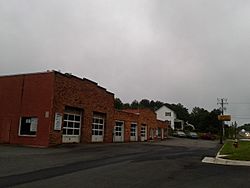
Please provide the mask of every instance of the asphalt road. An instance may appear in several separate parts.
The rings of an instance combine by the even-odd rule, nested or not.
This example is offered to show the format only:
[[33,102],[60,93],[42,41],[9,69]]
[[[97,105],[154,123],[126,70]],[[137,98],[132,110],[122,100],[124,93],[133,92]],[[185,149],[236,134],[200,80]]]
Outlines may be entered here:
[[204,156],[215,156],[219,148],[217,142],[211,141],[180,139],[173,138],[169,140],[155,143],[138,143],[116,144],[71,145],[54,148],[45,149],[5,146],[0,146],[0,187],[12,187],[25,188],[34,187],[38,188],[51,187],[55,188],[58,187],[108,187],[106,188],[115,187],[179,187],[190,187],[194,188],[203,187],[235,187],[247,188],[250,187],[248,183],[250,179],[250,167],[224,166],[200,163]]

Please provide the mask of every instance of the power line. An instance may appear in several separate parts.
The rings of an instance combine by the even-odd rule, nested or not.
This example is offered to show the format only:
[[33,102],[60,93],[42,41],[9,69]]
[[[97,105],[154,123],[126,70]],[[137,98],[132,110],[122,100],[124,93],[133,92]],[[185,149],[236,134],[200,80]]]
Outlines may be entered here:
[[250,103],[248,102],[230,102],[230,106],[231,104],[236,105],[234,104],[239,105],[250,105]]

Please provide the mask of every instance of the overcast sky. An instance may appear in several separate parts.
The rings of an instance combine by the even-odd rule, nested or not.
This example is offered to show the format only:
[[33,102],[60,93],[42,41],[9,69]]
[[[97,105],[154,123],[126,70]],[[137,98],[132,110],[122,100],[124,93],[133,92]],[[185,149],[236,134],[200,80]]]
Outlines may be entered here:
[[146,98],[150,100],[158,100],[170,103],[181,103],[190,110],[196,106],[211,110],[218,107],[217,98],[228,98],[227,113],[233,114],[233,120],[241,123],[250,122],[250,12],[250,1],[244,0],[96,0],[0,0],[0,75],[44,71],[53,69],[71,73],[77,76],[89,78],[113,93],[124,102],[131,102],[135,99],[140,100]]

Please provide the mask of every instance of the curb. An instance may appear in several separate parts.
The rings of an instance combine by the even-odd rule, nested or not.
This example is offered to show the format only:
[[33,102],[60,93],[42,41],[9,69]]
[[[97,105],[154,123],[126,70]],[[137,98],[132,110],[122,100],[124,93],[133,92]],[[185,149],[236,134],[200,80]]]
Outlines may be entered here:
[[223,159],[215,157],[203,157],[205,158],[201,161],[204,163],[215,164],[225,165],[238,166],[250,166],[250,161],[243,161],[231,160]]

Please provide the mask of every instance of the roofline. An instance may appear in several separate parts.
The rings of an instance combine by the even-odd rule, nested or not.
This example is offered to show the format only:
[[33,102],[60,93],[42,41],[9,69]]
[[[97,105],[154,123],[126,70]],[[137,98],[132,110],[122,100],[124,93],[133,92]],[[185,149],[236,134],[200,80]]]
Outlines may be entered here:
[[[159,110],[160,109],[165,106],[167,108],[171,110],[176,113],[175,110],[174,110],[170,107],[169,107],[165,104],[163,105],[159,108],[156,110],[155,111],[155,112]],[[171,105],[170,103],[169,105]]]
[[103,87],[98,85],[98,83],[84,77],[82,78],[76,76],[70,73],[62,73],[54,70],[54,72],[61,75],[66,77],[71,78],[71,77],[77,79],[81,81],[85,81],[95,85],[100,89],[101,89],[108,93],[112,95],[113,95],[115,94],[109,91],[107,91],[107,89]]
[[25,73],[16,74],[4,75],[0,75],[0,78],[8,77],[23,76],[34,75],[43,74],[47,74],[52,73],[59,74],[66,77],[71,78],[71,77],[82,81],[86,81],[95,85],[99,88],[103,90],[112,95],[113,95],[115,94],[109,91],[107,91],[107,89],[98,85],[97,83],[89,79],[85,78],[81,78],[74,75],[70,73],[64,73],[54,70],[48,70],[46,71],[41,72]]
[[27,73],[20,73],[5,75],[0,75],[0,78],[7,77],[22,76],[31,75],[42,74],[46,74],[56,72],[53,70],[46,70],[48,71],[45,71],[41,72],[43,71],[39,72]]

